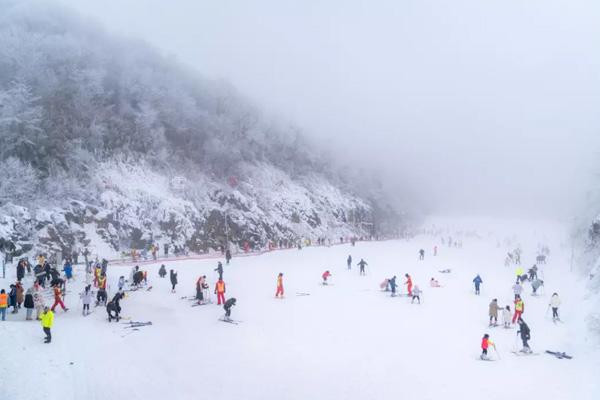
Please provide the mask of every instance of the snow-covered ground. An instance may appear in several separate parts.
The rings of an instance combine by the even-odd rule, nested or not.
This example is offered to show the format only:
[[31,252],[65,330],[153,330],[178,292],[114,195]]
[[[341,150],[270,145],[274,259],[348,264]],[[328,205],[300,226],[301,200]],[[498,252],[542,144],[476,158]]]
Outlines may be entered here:
[[[24,311],[0,324],[0,354],[1,400],[60,399],[299,399],[516,399],[600,399],[599,375],[600,353],[583,329],[584,307],[580,278],[569,274],[570,249],[565,247],[560,226],[536,223],[437,219],[436,228],[451,228],[443,236],[458,238],[456,231],[462,231],[463,249],[446,247],[434,236],[426,233],[408,241],[370,242],[324,248],[279,251],[255,257],[234,258],[231,265],[225,267],[226,294],[239,300],[232,317],[242,321],[238,326],[218,321],[224,311],[215,305],[190,307],[191,302],[180,297],[194,294],[196,277],[205,273],[214,289],[216,260],[169,262],[166,268],[179,271],[177,293],[172,295],[168,278],[158,279],[158,264],[146,267],[153,290],[130,292],[122,303],[123,315],[138,321],[151,320],[154,324],[129,334],[125,324],[107,323],[104,307],[84,319],[77,294],[84,282],[81,269],[66,299],[70,312],[57,311],[51,345],[44,344],[40,323],[24,321]],[[504,255],[519,243],[523,249],[523,266],[533,265],[538,243],[549,244],[552,254],[540,273],[547,284],[542,296],[533,297],[527,285],[524,318],[531,327],[531,347],[541,355],[524,357],[510,353],[517,346],[516,329],[488,328],[488,303],[497,297],[500,305],[512,304],[514,267],[504,267]],[[421,305],[413,304],[405,297],[392,298],[378,288],[383,279],[396,275],[400,284],[407,272],[424,291]],[[495,362],[479,361],[481,336],[487,332],[496,343],[501,359]],[[546,310],[550,295],[555,291],[561,295],[563,324],[554,324]],[[350,253],[356,264],[362,257],[369,263],[366,277],[360,277],[356,265],[348,272],[345,260]],[[108,266],[112,289],[120,275],[129,276],[130,266]],[[277,273],[284,272],[285,300],[274,300]],[[571,360],[560,360],[542,353],[547,349],[565,351],[575,357]],[[482,296],[474,296],[471,281],[477,272],[483,277]],[[320,275],[328,268],[333,274],[331,286],[322,286]],[[436,277],[444,288],[429,288],[429,278]],[[426,249],[425,261],[418,261],[418,249]],[[9,280],[0,280],[0,288],[8,288]],[[432,256],[433,245],[439,246],[438,256]],[[507,237],[514,241],[507,248],[503,242]],[[437,272],[451,267],[451,275]],[[298,292],[311,294],[297,297]]]

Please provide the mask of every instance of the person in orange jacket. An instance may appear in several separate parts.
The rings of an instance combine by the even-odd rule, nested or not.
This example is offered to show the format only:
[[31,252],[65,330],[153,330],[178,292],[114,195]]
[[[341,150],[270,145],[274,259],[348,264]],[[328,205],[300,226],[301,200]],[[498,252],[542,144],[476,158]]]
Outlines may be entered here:
[[284,294],[283,281],[283,273],[279,273],[277,280],[277,283],[276,298],[280,296],[281,296],[282,299]]
[[6,316],[6,311],[8,307],[8,295],[7,295],[5,290],[3,288],[0,292],[0,310],[1,320],[5,322]]
[[68,308],[66,308],[62,300],[61,295],[62,295],[61,290],[58,285],[54,285],[54,298],[55,300],[53,305],[50,309],[54,312],[55,309],[57,305],[60,305],[64,311],[68,311]]
[[486,333],[483,337],[481,343],[482,353],[480,357],[483,360],[488,360],[488,350],[489,346],[491,346],[495,349],[497,348],[496,347],[494,343],[490,340],[489,336],[490,335]]
[[222,305],[220,304],[225,303],[225,295],[226,289],[225,282],[221,279],[219,279],[216,284],[215,289],[215,294],[217,295],[218,303],[217,305]]
[[323,281],[323,285],[328,285],[327,279],[332,275],[329,270],[326,270],[322,275]]
[[405,283],[405,285],[407,285],[408,296],[412,296],[412,289],[413,285],[411,276],[408,273],[404,275],[407,279]]

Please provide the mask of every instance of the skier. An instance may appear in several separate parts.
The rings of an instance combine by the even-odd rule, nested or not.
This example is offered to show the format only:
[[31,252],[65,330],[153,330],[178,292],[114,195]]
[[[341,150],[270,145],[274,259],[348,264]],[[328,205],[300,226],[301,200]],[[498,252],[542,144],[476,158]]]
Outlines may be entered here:
[[390,286],[392,294],[391,293],[391,297],[395,297],[396,295],[396,291],[397,285],[396,281],[396,277],[395,275],[390,279],[388,281],[388,285]]
[[214,293],[217,295],[218,304],[216,305],[222,305],[220,304],[225,303],[225,297],[226,287],[225,282],[221,279],[219,279],[216,284]]
[[480,286],[483,282],[479,274],[477,274],[473,281],[475,288],[475,294],[478,295],[480,294]]
[[332,275],[329,270],[326,270],[322,275],[323,283],[321,284],[325,285],[328,285],[327,279]]
[[361,275],[366,275],[364,266],[368,265],[368,263],[364,261],[365,260],[361,258],[360,262],[357,264],[360,268],[360,272],[358,273]]
[[[135,282],[134,279],[136,274],[139,270],[139,266],[137,265],[131,269],[129,277],[129,281],[131,281],[135,286]],[[98,273],[95,275],[99,276],[100,274]]]
[[164,278],[166,275],[167,274],[165,265],[163,264],[162,264],[159,269],[158,273],[160,278]]
[[10,288],[8,295],[8,307],[13,307],[13,311],[10,313],[14,314],[18,312],[17,306],[16,293],[16,285],[12,284],[8,287]]
[[512,287],[515,299],[517,299],[521,295],[523,288],[519,281],[517,281]]
[[522,281],[521,280],[522,275],[524,275],[524,269],[520,266],[518,267],[517,267],[515,272],[516,276],[516,282]]
[[490,340],[489,336],[490,335],[486,333],[483,337],[481,343],[482,353],[480,357],[483,360],[488,360],[488,349],[490,345],[494,347],[496,351],[496,347],[494,343]]
[[420,249],[419,252],[419,258],[420,260],[424,260],[425,253],[424,249]]
[[[125,295],[121,292],[117,292],[113,298],[106,306],[107,313],[108,315],[108,321],[109,323],[114,319],[118,322],[120,318],[121,307],[120,306],[120,301],[124,296]],[[113,314],[114,311],[114,316]]]
[[208,288],[208,286],[206,283],[206,276],[204,275],[198,278],[196,285],[196,296],[197,304],[199,305],[203,304],[204,300],[204,289]]
[[29,288],[26,293],[24,301],[24,306],[26,309],[26,320],[32,320],[32,315],[34,307],[33,290],[33,288]]
[[511,314],[510,306],[508,305],[507,305],[506,306],[503,310],[502,316],[504,329],[505,328],[510,328],[512,312]]
[[531,350],[528,344],[528,340],[530,340],[530,329],[523,319],[519,317],[518,321],[519,325],[519,331],[516,333],[521,335],[520,336],[523,344],[523,349],[520,351],[526,353],[531,353]]
[[517,297],[514,302],[515,306],[515,312],[512,319],[512,323],[515,324],[516,321],[521,318],[522,313],[523,315],[524,309],[524,303],[520,296],[518,294]]
[[225,252],[226,265],[227,264],[228,266],[230,262],[232,258],[232,256],[231,252],[228,248]]
[[123,290],[125,284],[125,280],[124,276],[120,276],[119,278],[118,285],[118,290],[121,291]]
[[106,287],[99,287],[96,296],[96,306],[103,305],[105,305],[107,301],[107,294]]
[[277,286],[276,293],[275,297],[278,298],[280,295],[282,299],[284,294],[283,281],[283,273],[279,273],[278,277],[277,278]]
[[93,293],[91,290],[91,285],[87,285],[84,290],[80,295],[81,300],[82,298],[83,308],[82,315],[87,316],[90,312],[89,308],[93,298]]
[[43,328],[43,330],[46,335],[44,343],[50,343],[51,341],[51,329],[53,325],[54,318],[54,314],[52,310],[48,307],[46,306],[44,310],[40,316],[41,320],[41,324]]
[[21,281],[24,278],[25,274],[25,270],[24,261],[22,260],[21,259],[17,265],[16,271],[17,273],[17,281]]
[[549,306],[552,308],[552,314],[553,322],[558,321],[556,320],[560,321],[559,315],[558,313],[558,309],[561,303],[561,301],[557,293],[553,293],[552,297],[551,297]]
[[0,292],[0,312],[1,320],[4,321],[6,320],[6,311],[9,305],[8,304],[8,296],[6,293],[5,289],[1,289]]
[[437,279],[436,281],[436,279],[432,277],[430,281],[430,286],[434,288],[437,287],[441,287],[441,286],[438,281]]
[[217,268],[213,270],[217,272],[218,272],[219,276],[219,280],[222,280],[223,278],[223,267],[221,262],[218,262]]
[[231,298],[225,302],[224,303],[224,309],[226,312],[224,319],[227,321],[231,321],[231,317],[230,319],[231,313],[231,308],[236,305],[236,300],[235,298]]
[[347,269],[350,270],[351,270],[352,258],[352,257],[350,254],[347,259]]
[[536,265],[534,264],[528,271],[530,281],[535,281],[533,280],[537,279],[537,273],[538,269]]
[[66,308],[61,298],[62,294],[61,290],[58,285],[54,285],[54,303],[51,309],[53,313],[57,305],[60,305],[65,312],[69,310]]
[[169,252],[169,246],[166,242],[163,246],[164,248],[164,255],[167,259]]
[[22,282],[16,282],[15,286],[16,288],[16,296],[17,308],[20,309],[22,304],[24,301],[24,295],[25,291],[21,283]]
[[438,250],[437,246],[438,245],[434,246],[433,251],[433,255],[436,256],[437,256],[437,250]]
[[72,279],[73,275],[72,276],[73,269],[71,263],[68,261],[67,260],[63,266],[63,270],[65,274],[67,281],[69,281]]
[[497,299],[493,299],[491,303],[489,305],[489,326],[497,326],[498,314],[498,312],[500,309],[499,305],[498,307]]
[[413,285],[411,276],[407,273],[405,275],[406,279],[407,279],[405,283],[404,283],[407,287],[408,296],[412,296],[412,289]]
[[531,284],[533,291],[532,295],[535,296],[537,296],[537,290],[544,285],[544,281],[536,278]]
[[178,282],[177,281],[177,274],[172,268],[170,271],[170,280],[172,285],[172,289],[171,293],[175,293],[175,288]]
[[413,304],[415,299],[417,299],[419,305],[420,303],[420,296],[422,292],[419,288],[418,285],[415,285],[413,290],[412,291],[412,295],[411,304]]
[[40,318],[42,312],[45,307],[45,303],[41,287],[37,281],[34,283],[33,298],[34,304],[36,311],[36,320],[40,320],[41,316]]

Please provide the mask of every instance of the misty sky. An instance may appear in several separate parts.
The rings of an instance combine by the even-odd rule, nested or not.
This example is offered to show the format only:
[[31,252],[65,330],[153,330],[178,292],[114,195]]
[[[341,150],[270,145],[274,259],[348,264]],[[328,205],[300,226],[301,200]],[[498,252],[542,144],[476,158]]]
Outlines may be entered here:
[[103,0],[59,0],[102,22],[109,32],[141,38],[208,77],[227,79],[266,111],[290,120],[346,161],[376,168],[403,201],[439,213],[501,213],[569,216],[600,163],[600,2],[592,0],[514,0],[492,1],[470,0],[299,1]]

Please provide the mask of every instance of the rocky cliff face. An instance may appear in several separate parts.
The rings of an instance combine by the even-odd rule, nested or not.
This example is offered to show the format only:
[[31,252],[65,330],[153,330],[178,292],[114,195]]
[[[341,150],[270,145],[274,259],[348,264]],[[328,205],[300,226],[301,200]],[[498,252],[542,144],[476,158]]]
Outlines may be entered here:
[[103,163],[99,169],[94,184],[102,187],[98,199],[69,199],[50,207],[28,208],[10,203],[0,207],[0,232],[4,241],[4,247],[13,249],[14,256],[33,250],[54,253],[69,253],[75,249],[88,248],[94,253],[107,257],[132,249],[143,249],[154,243],[185,247],[194,252],[205,252],[225,245],[233,249],[240,248],[247,242],[250,248],[264,248],[269,240],[294,242],[302,238],[326,238],[339,240],[339,237],[372,235],[372,207],[366,202],[348,193],[344,193],[316,173],[295,181],[282,171],[267,165],[246,165],[247,177],[233,186],[229,183],[220,184],[206,179],[191,181],[182,176],[170,178],[152,171],[148,165],[134,165],[122,163]]

